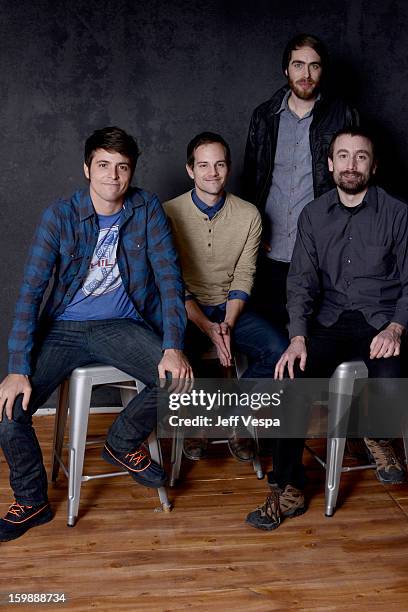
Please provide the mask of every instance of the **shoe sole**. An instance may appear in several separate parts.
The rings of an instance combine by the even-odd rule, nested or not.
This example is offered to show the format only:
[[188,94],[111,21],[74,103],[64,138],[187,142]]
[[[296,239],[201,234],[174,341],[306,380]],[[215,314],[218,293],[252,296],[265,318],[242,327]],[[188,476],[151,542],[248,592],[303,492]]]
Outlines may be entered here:
[[376,477],[378,481],[382,484],[387,485],[394,485],[403,484],[407,482],[407,478],[405,476],[398,480],[389,481],[385,480],[379,475],[377,471],[376,472]]
[[158,489],[165,485],[168,479],[166,478],[158,483],[151,483],[138,474],[142,474],[144,472],[135,472],[129,469],[112,455],[105,446],[102,453],[102,458],[109,463],[117,467],[121,467],[125,471],[138,483],[148,488]]
[[4,542],[11,541],[20,537],[26,533],[30,529],[37,526],[40,526],[49,522],[55,517],[50,510],[41,517],[39,517],[28,526],[17,529],[12,533],[8,535],[2,536],[0,534],[0,542]]
[[252,527],[260,530],[267,531],[272,531],[276,529],[281,525],[281,521],[277,523],[273,523],[270,525],[256,525],[251,522],[247,519],[246,518],[245,522]]

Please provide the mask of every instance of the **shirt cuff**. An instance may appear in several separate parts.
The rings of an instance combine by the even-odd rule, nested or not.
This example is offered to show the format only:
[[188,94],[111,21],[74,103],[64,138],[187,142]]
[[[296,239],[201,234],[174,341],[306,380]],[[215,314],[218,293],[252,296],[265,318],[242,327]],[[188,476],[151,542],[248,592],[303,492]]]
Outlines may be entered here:
[[8,374],[14,374],[31,375],[31,368],[28,360],[24,354],[16,353],[10,353],[8,363]]
[[228,292],[228,300],[236,299],[240,299],[246,302],[249,298],[249,294],[243,291],[239,290],[233,290]]
[[289,338],[291,339],[296,336],[302,336],[306,337],[308,332],[306,323],[301,321],[297,321],[299,322],[289,324]]

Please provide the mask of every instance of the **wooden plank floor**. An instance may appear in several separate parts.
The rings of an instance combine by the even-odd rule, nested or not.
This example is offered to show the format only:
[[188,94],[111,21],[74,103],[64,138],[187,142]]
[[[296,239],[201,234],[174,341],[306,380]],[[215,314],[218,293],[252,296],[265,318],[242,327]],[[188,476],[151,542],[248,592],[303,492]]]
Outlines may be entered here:
[[[107,610],[156,611],[190,610],[199,611],[222,610],[226,612],[240,610],[264,612],[302,610],[315,612],[337,610],[408,610],[408,486],[385,487],[378,483],[372,470],[343,474],[341,489],[341,506],[332,518],[324,518],[324,473],[315,461],[305,453],[310,479],[308,489],[309,509],[305,515],[286,521],[275,532],[265,533],[247,526],[244,521],[247,512],[263,501],[267,484],[255,478],[251,466],[235,463],[223,444],[212,448],[210,460],[198,462],[183,461],[184,481],[169,494],[175,506],[171,514],[153,512],[158,505],[156,492],[138,486],[127,477],[93,481],[83,484],[79,520],[74,529],[66,526],[66,480],[62,475],[57,484],[50,487],[50,499],[56,515],[52,522],[29,532],[17,541],[1,545],[2,570],[0,574],[0,592],[65,592],[70,601],[65,605],[36,606],[46,610]],[[49,469],[53,417],[37,417],[36,424],[46,463]],[[1,455],[0,508],[3,515],[10,500],[6,466]],[[104,433],[112,415],[95,415],[90,418],[92,433]],[[87,468],[105,469],[96,448],[87,452]],[[12,606],[20,611],[34,607]]]

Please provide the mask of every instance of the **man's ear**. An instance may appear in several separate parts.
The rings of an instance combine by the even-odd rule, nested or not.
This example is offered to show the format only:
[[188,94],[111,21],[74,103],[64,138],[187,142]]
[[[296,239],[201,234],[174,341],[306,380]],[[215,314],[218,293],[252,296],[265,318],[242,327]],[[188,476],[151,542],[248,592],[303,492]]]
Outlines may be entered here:
[[374,159],[371,171],[371,174],[374,175],[376,174],[377,168],[378,167],[376,159],[375,161]]
[[194,180],[194,174],[193,170],[189,164],[186,164],[186,170],[190,178]]
[[288,76],[288,71],[289,70],[285,69],[284,73],[287,78]]
[[328,167],[330,172],[333,172],[334,166],[333,168],[333,163],[332,159],[328,158]]
[[90,177],[89,168],[84,162],[83,167],[84,173],[86,178],[89,180],[90,180]]

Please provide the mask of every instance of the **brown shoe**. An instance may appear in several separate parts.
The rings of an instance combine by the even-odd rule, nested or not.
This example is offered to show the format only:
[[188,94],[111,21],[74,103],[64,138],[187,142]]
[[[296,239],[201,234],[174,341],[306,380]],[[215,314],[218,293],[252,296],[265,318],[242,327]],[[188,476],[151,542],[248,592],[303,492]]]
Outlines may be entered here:
[[271,487],[271,494],[266,499],[265,503],[247,516],[246,522],[252,526],[264,530],[272,530],[278,527],[284,518],[291,518],[303,514],[306,510],[304,496],[302,491],[288,484],[283,491],[275,485]]
[[284,490],[284,491],[280,493],[279,498],[280,509],[282,517],[291,518],[302,514],[306,511],[304,495],[302,491],[290,485],[287,485]]
[[379,481],[385,484],[398,484],[406,481],[406,475],[404,470],[397,458],[394,450],[389,440],[377,440],[369,438],[363,438],[369,452],[370,457],[376,462],[376,475]]
[[248,462],[253,460],[255,456],[255,446],[253,438],[242,438],[235,432],[228,440],[228,447],[233,457],[239,461],[244,462]]

